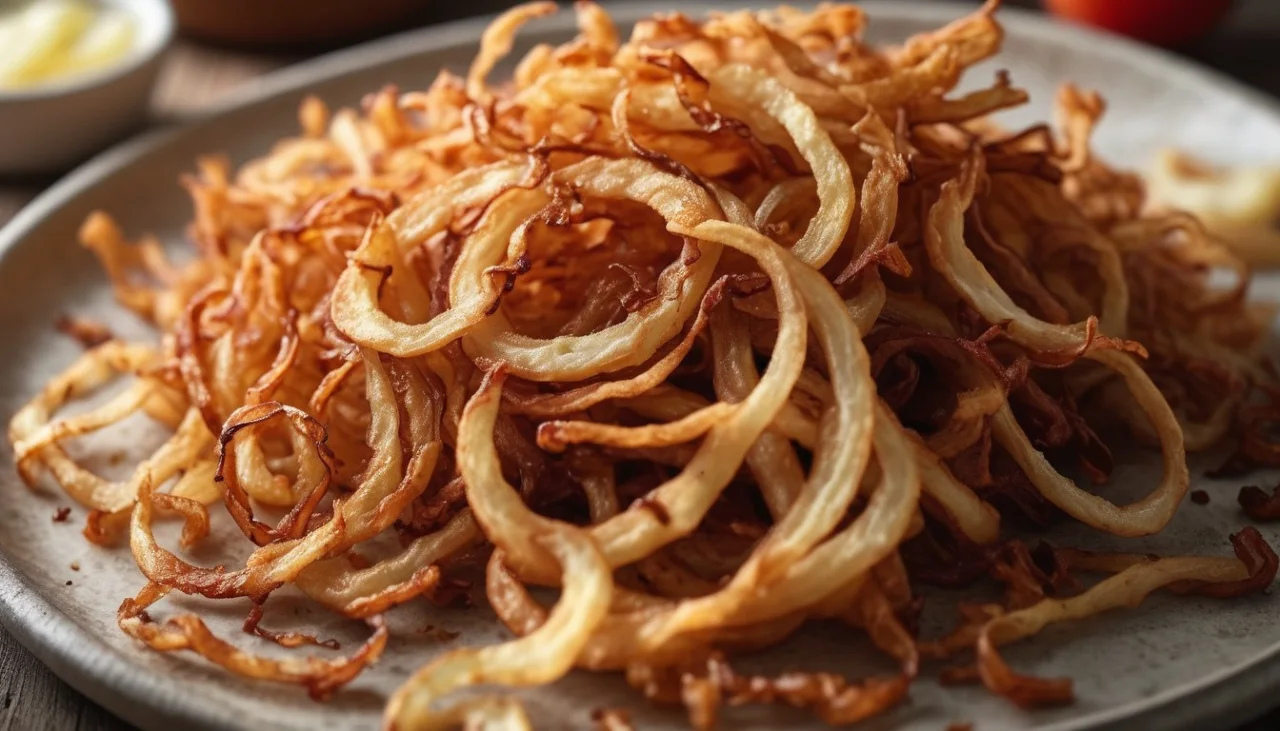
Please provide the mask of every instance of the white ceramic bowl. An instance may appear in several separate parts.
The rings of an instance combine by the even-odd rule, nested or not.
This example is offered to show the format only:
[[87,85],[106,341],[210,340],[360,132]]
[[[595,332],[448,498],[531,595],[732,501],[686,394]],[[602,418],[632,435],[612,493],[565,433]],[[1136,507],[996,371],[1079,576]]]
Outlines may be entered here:
[[150,98],[162,56],[174,33],[174,15],[166,0],[94,0],[102,5],[118,8],[130,14],[136,21],[134,47],[127,56],[103,70],[27,89],[0,92],[0,174],[19,174],[56,171],[66,169],[135,130],[145,122]]

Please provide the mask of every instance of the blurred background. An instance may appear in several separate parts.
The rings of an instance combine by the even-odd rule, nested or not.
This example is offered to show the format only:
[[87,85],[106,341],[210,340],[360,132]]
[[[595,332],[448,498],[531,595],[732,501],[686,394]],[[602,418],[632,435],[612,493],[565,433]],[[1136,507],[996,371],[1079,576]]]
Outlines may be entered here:
[[[146,77],[139,115],[129,120],[129,130],[196,117],[235,89],[255,85],[266,73],[342,47],[421,26],[497,12],[513,3],[494,0],[439,1],[425,0],[169,0],[177,21],[177,33],[165,52],[158,48],[153,75]],[[1080,22],[1103,27],[1167,47],[1178,53],[1280,98],[1280,0],[1007,0],[1005,5],[1053,14],[1064,22]],[[74,730],[79,731],[126,731],[131,728],[66,686],[0,629],[0,731]],[[0,225],[66,170],[15,173],[0,168]],[[0,30],[0,74],[4,73],[6,55],[25,40],[21,32]],[[5,90],[0,92],[0,146],[17,146],[5,132],[5,123],[18,124],[5,105]],[[1279,712],[1241,731],[1280,730]],[[17,100],[54,97],[58,94],[18,91]],[[962,6],[979,4],[971,0],[934,0]],[[657,1],[654,6],[679,7],[679,3]],[[0,0],[0,14],[13,4]],[[105,43],[102,36],[79,41]]]
[[[509,0],[469,0],[465,2],[430,0],[0,0],[0,140],[0,224],[71,167],[120,139],[147,127],[184,121],[201,114],[236,89],[254,86],[268,72],[347,46],[428,25],[494,13],[514,4]],[[1115,31],[1162,46],[1280,97],[1280,64],[1274,57],[1280,35],[1280,3],[1275,0],[1006,0],[1004,5]],[[66,21],[67,9],[121,9],[136,22],[134,28],[114,29],[101,12],[91,20]],[[74,70],[75,63],[105,70],[92,74],[20,78],[22,59],[46,72]],[[933,0],[958,7],[978,5],[978,0]],[[16,18],[30,10],[44,10],[44,18]],[[6,86],[6,73],[22,83]],[[39,32],[21,24],[33,20]]]
[[[470,0],[466,2],[431,2],[416,0],[170,0],[177,13],[180,34],[161,73],[153,106],[160,117],[187,114],[265,72],[333,48],[424,25],[497,12],[513,4],[502,0]],[[1275,94],[1280,94],[1280,64],[1276,58],[1276,42],[1280,37],[1280,1],[1266,0],[1005,0],[1004,5],[1049,13],[1072,22],[1084,22],[1171,47],[1183,54]],[[937,0],[959,6],[980,4],[974,0]]]
[[[0,220],[70,167],[142,127],[175,122],[196,116],[237,88],[254,85],[266,73],[339,48],[423,26],[497,12],[513,4],[510,0],[447,2],[436,0],[0,0],[0,137],[9,143],[0,147]],[[1280,95],[1280,64],[1274,61],[1275,40],[1280,39],[1280,3],[1275,0],[1006,0],[1005,5],[1049,14],[1066,22],[1084,23],[1161,45],[1276,95]],[[934,0],[960,6],[978,4],[976,0]],[[92,8],[116,13],[86,13]],[[76,89],[94,85],[118,88]],[[177,25],[173,29],[166,2]]]
[[[0,0],[0,137],[9,144],[0,147],[0,222],[63,172],[117,140],[146,127],[195,117],[236,89],[254,85],[266,73],[336,49],[423,26],[498,12],[514,3],[507,0],[444,2],[437,0]],[[1280,65],[1273,56],[1280,35],[1280,3],[1275,0],[1006,0],[1005,5],[1046,13],[1066,22],[1084,23],[1161,45],[1276,95],[1280,95]],[[960,6],[978,4],[976,0],[933,0]],[[94,8],[119,11],[86,18]]]

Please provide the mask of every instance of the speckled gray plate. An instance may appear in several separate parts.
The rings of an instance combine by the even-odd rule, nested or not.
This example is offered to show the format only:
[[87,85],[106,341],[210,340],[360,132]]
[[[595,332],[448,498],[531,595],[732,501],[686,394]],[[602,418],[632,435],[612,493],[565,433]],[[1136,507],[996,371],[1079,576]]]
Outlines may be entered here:
[[[217,150],[239,161],[265,152],[273,140],[295,130],[295,109],[305,89],[336,103],[353,103],[366,91],[390,82],[409,88],[427,85],[440,67],[465,68],[484,24],[470,22],[422,30],[340,53],[264,78],[229,106],[199,124],[135,141],[98,157],[44,194],[0,233],[0,327],[8,351],[0,361],[0,420],[6,421],[46,378],[69,362],[77,350],[51,329],[59,312],[92,312],[123,332],[145,335],[145,329],[114,306],[96,264],[75,245],[75,230],[87,212],[99,208],[114,212],[130,234],[152,231],[176,243],[191,209],[176,181],[197,154]],[[68,524],[50,521],[56,507],[67,502],[51,489],[30,493],[13,476],[10,450],[0,448],[0,621],[66,680],[109,709],[146,729],[375,729],[385,697],[412,669],[448,646],[419,630],[428,623],[464,633],[455,643],[492,643],[505,633],[482,612],[400,615],[395,624],[408,630],[392,643],[385,659],[327,705],[317,705],[293,688],[241,682],[187,656],[161,656],[137,647],[114,627],[115,608],[142,583],[126,551],[92,549],[79,536],[80,510]],[[978,689],[943,689],[927,679],[915,685],[910,704],[864,727],[937,731],[953,721],[973,721],[978,729],[1224,729],[1280,702],[1280,601],[1260,596],[1232,602],[1161,596],[1141,608],[1059,628],[1009,648],[1009,659],[1028,672],[1076,677],[1079,702],[1069,708],[1027,715]],[[1010,68],[1016,82],[1032,91],[1032,107],[1009,116],[1012,123],[1046,118],[1054,86],[1067,78],[1103,91],[1112,107],[1097,143],[1112,160],[1139,166],[1161,145],[1178,145],[1225,162],[1280,160],[1280,118],[1271,102],[1237,84],[1155,51],[1007,10],[1002,15],[1010,34],[1003,55],[969,83],[985,82],[996,68]],[[576,673],[553,686],[525,693],[540,728],[586,728],[591,709],[606,706],[642,706],[619,678]],[[1186,506],[1164,535],[1126,544],[1132,550],[1229,553],[1224,537],[1241,523],[1230,485],[1204,484],[1214,497],[1210,506]],[[816,666],[858,672],[881,667],[867,645],[841,629],[810,629],[785,646],[748,662],[758,667]],[[886,2],[869,4],[873,40],[892,41],[941,24],[963,11],[957,7]],[[360,639],[360,625],[327,619],[300,600],[283,597],[269,609],[267,625],[307,622],[349,646]],[[1136,450],[1105,491],[1120,501],[1155,484],[1151,456]],[[808,727],[809,717],[785,711],[754,709],[730,717],[726,728]],[[235,631],[246,606],[218,607],[212,621],[216,629],[261,652],[270,648]],[[530,28],[524,44],[565,38],[572,18],[559,17]],[[679,715],[644,708],[635,715],[641,728],[679,727]],[[1106,546],[1122,542],[1066,528],[1052,539]],[[618,21],[626,23],[658,6],[617,6]],[[115,438],[120,446],[135,446],[140,437],[131,432]],[[162,614],[196,602],[180,599],[159,608]],[[1273,281],[1259,287],[1280,293]]]

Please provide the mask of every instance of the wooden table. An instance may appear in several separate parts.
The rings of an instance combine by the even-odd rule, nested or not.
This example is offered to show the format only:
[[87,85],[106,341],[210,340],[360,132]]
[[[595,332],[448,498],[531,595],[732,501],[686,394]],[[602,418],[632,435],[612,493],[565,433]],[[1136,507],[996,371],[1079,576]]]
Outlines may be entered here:
[[[130,731],[134,727],[116,718],[62,682],[0,628],[0,731]],[[275,54],[220,50],[181,40],[170,52],[153,101],[157,120],[171,121],[195,114],[230,90],[272,70],[305,58],[302,54]],[[1185,53],[1192,58],[1280,97],[1280,59],[1275,52],[1280,46],[1280,4],[1268,0],[1246,0],[1226,26]],[[0,179],[0,225],[13,216],[23,205],[54,181],[52,176],[14,180]],[[489,12],[505,4],[494,0],[474,0],[442,10],[434,19]],[[1272,731],[1280,727],[1280,710],[1276,711],[1238,731]],[[1033,0],[1008,0],[1011,5],[1034,5]]]

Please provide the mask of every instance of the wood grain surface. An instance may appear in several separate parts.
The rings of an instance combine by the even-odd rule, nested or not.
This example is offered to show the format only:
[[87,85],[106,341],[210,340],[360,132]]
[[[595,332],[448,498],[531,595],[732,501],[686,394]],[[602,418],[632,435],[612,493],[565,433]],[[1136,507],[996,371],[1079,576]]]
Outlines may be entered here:
[[[0,731],[131,731],[134,727],[116,718],[65,684],[0,628]],[[295,50],[283,52],[230,51],[179,40],[168,54],[153,100],[153,116],[156,121],[173,122],[194,115],[232,89],[248,83],[267,72],[306,58],[308,54]],[[1275,95],[1280,95],[1280,9],[1280,3],[1269,0],[1246,0],[1225,26],[1184,53],[1188,56]],[[0,180],[0,225],[9,220],[22,206],[55,181],[54,176]],[[473,0],[467,3],[448,3],[432,20],[443,20],[466,15],[488,13],[505,4],[491,0]],[[1276,711],[1238,731],[1273,731],[1280,728],[1280,710]],[[1011,5],[1034,5],[1034,0],[1011,1]]]
[[132,731],[134,727],[116,718],[66,685],[4,631],[0,629],[0,731]]

